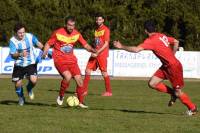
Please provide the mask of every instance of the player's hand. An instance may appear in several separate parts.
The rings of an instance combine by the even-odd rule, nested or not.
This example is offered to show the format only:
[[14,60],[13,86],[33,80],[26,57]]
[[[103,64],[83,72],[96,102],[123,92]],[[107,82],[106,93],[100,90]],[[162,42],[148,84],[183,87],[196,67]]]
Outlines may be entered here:
[[97,53],[92,53],[91,56],[92,57],[96,58],[98,55]]
[[27,50],[24,50],[22,51],[18,54],[22,57],[27,57],[28,55],[28,54]]
[[122,46],[121,42],[117,40],[118,41],[113,41],[114,48],[115,47],[121,49],[122,47]]
[[42,54],[42,59],[43,59],[47,58],[47,54]]

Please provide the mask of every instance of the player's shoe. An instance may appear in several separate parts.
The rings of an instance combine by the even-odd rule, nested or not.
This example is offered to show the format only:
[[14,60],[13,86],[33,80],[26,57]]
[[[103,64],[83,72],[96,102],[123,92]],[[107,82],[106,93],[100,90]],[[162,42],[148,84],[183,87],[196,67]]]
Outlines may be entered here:
[[25,98],[23,97],[19,97],[18,105],[19,104],[21,106],[23,106],[25,102]]
[[28,92],[28,95],[31,101],[32,100],[34,99],[34,94],[32,90]]
[[87,109],[88,107],[88,106],[82,103],[78,103],[80,104],[78,105],[80,108],[84,108]]
[[108,97],[112,96],[112,93],[111,92],[105,92],[101,95],[104,96]]
[[198,110],[197,106],[194,106],[196,107],[192,110],[188,110],[186,111],[186,115],[191,116],[197,114]]
[[171,95],[171,98],[168,104],[169,108],[170,107],[176,102],[177,96],[173,95]]
[[62,96],[58,96],[57,99],[57,103],[58,105],[62,105],[63,103],[64,97]]

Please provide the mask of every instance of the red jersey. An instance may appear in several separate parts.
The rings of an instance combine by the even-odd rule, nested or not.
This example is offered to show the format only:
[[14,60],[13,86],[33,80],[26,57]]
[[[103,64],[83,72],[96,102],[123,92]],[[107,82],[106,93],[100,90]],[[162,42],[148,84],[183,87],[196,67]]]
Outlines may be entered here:
[[152,50],[154,54],[158,57],[163,64],[165,66],[174,65],[172,64],[178,63],[179,63],[179,62],[175,56],[175,54],[174,54],[172,49],[171,49],[170,45],[173,45],[174,43],[174,38],[172,37],[168,37],[165,35],[160,33],[156,33],[154,34],[148,38],[141,44],[138,46],[140,46],[147,50]]
[[71,34],[68,34],[64,28],[59,28],[61,29],[56,30],[51,36],[47,43],[51,46],[53,46],[53,52],[52,57],[53,55],[54,62],[63,62],[71,64],[72,63],[77,63],[77,60],[73,52],[73,48],[76,43],[76,42],[80,42],[82,46],[86,45],[87,43],[83,38],[81,34],[76,30],[74,29]]
[[[105,41],[108,41],[109,44],[110,40],[110,31],[108,27],[104,25],[102,25],[102,26],[95,30],[95,42],[94,46],[95,44],[95,49],[97,50],[99,49],[104,45]],[[99,56],[103,56],[108,57],[109,53],[109,46],[107,46],[99,55]]]

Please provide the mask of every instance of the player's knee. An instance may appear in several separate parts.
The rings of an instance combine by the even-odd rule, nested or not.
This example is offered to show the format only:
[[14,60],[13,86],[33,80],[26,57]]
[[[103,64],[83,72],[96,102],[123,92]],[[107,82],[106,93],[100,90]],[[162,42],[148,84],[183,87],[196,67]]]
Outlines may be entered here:
[[177,89],[175,90],[175,94],[178,98],[179,97],[181,96],[183,92],[182,93],[181,89]]
[[33,84],[31,85],[36,85],[37,81],[37,79],[33,79],[29,81]]
[[90,75],[91,74],[91,70],[90,69],[86,69],[85,72],[86,75]]
[[79,80],[78,79],[77,84],[79,87],[83,87],[83,80]]
[[102,76],[105,77],[109,76],[108,75],[107,72],[102,72]]
[[22,82],[21,81],[17,81],[15,84],[16,89],[17,88],[22,86]]
[[153,82],[149,81],[148,84],[149,87],[153,89],[155,89],[156,84]]

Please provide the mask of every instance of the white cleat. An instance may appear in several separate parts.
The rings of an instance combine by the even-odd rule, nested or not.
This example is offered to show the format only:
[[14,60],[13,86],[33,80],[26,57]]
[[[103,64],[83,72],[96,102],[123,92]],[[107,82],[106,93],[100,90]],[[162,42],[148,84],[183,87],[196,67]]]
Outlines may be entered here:
[[25,98],[23,97],[19,97],[18,105],[19,104],[21,106],[23,106],[25,102]]
[[62,97],[58,96],[57,99],[57,104],[61,106],[63,103],[63,101],[64,97]]
[[28,95],[31,101],[32,100],[34,99],[34,95],[33,91],[29,91],[31,92],[28,92]]
[[81,102],[78,106],[81,108],[85,108],[85,109],[89,107],[87,106],[82,103]]

